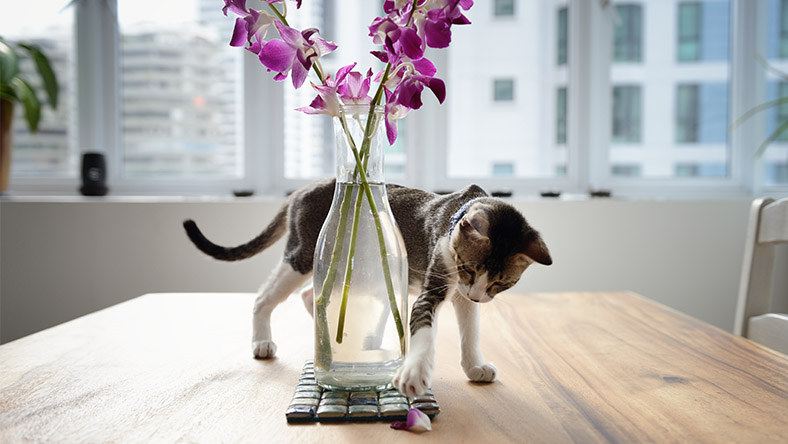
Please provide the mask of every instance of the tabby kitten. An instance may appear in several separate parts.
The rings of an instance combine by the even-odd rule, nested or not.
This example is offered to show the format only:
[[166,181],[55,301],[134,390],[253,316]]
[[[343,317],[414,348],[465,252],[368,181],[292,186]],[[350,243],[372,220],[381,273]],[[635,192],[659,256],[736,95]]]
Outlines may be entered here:
[[[437,309],[446,299],[453,302],[460,330],[462,369],[471,381],[487,382],[495,380],[497,369],[485,361],[479,345],[479,303],[489,302],[499,293],[513,286],[527,267],[534,262],[549,266],[553,261],[541,237],[511,205],[487,195],[480,187],[473,185],[452,194],[441,195],[394,185],[386,185],[389,203],[405,242],[409,265],[409,289],[419,294],[410,314],[411,347],[392,383],[409,397],[421,394],[430,387],[434,363],[434,322]],[[322,180],[293,192],[262,233],[247,243],[233,248],[221,247],[207,240],[192,220],[184,221],[184,227],[190,239],[203,252],[219,260],[231,261],[245,259],[262,251],[288,232],[285,254],[255,299],[252,348],[255,358],[273,357],[277,349],[271,337],[270,316],[275,307],[304,284],[311,275],[315,247],[320,230],[332,203],[335,180]],[[302,293],[306,307],[312,313],[312,291],[308,290]]]

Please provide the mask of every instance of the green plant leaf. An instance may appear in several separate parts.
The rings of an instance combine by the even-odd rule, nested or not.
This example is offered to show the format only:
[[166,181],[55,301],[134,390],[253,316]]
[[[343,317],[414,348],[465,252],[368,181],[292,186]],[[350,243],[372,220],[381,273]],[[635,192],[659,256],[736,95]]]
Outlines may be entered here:
[[788,129],[788,121],[781,124],[758,148],[755,153],[754,156],[758,157],[761,156],[770,143],[777,139],[780,135]]
[[29,53],[35,64],[38,72],[42,80],[47,96],[48,102],[53,109],[57,107],[59,86],[58,85],[57,78],[48,58],[37,46],[29,44],[19,44],[19,46],[25,49]]
[[788,97],[782,97],[777,99],[762,103],[754,107],[747,111],[740,117],[730,125],[729,129],[732,131],[742,124],[742,123],[756,114],[765,110],[769,108],[785,104],[788,104]]
[[5,86],[10,84],[12,79],[19,73],[19,59],[17,54],[4,40],[0,38],[0,86]]
[[11,81],[11,85],[14,89],[16,95],[22,104],[23,104],[25,117],[31,132],[37,132],[41,114],[41,104],[31,86],[25,81],[18,77],[16,77]]

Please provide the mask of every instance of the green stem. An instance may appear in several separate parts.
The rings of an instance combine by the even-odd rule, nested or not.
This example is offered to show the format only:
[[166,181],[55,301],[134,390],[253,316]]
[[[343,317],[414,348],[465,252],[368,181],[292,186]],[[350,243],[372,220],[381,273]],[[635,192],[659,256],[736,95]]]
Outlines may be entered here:
[[357,236],[358,228],[361,212],[361,205],[363,202],[363,198],[360,198],[360,188],[356,188],[356,192],[354,214],[350,242],[343,286],[342,298],[341,299],[340,313],[337,330],[336,342],[341,344],[343,340],[343,335],[347,304],[353,268],[353,256],[354,258],[357,242]]
[[346,192],[343,197],[343,199],[340,209],[340,218],[327,274],[321,287],[319,296],[315,300],[316,338],[316,342],[320,344],[319,350],[322,352],[315,357],[315,365],[325,370],[329,369],[332,359],[331,352],[330,335],[326,312],[329,295],[334,284],[339,260],[339,256],[344,240],[346,229],[347,219],[351,201],[350,195]]
[[[362,159],[350,133],[347,124],[344,114],[340,114],[340,119],[351,149],[355,159],[361,182],[361,187],[367,198],[375,224],[381,258],[381,262],[389,301],[400,340],[401,349],[403,354],[405,353],[405,340],[403,323],[399,311],[394,293],[393,284],[386,251],[385,240],[379,214],[366,175],[366,159]],[[346,295],[343,294],[342,308],[346,307]],[[341,309],[340,313],[340,317],[344,317],[345,310]],[[338,329],[337,337],[342,336],[342,330]],[[352,236],[356,234],[357,227],[354,226]],[[368,120],[367,131],[372,130]],[[365,134],[364,139],[369,139],[371,135]],[[349,285],[348,281],[345,285]]]

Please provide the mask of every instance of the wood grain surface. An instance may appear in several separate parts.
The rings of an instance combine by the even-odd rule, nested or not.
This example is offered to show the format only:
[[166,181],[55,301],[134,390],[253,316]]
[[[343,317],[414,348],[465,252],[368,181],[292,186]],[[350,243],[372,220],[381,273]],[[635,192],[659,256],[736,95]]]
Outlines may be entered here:
[[788,357],[688,317],[632,293],[504,294],[482,308],[482,334],[485,356],[498,367],[499,380],[489,384],[468,383],[460,369],[456,323],[449,307],[439,315],[437,370],[432,385],[443,410],[433,422],[433,431],[418,435],[389,428],[389,423],[287,424],[284,415],[304,361],[311,358],[312,342],[311,320],[295,296],[274,312],[273,335],[279,346],[277,359],[254,360],[250,350],[252,294],[151,294],[0,346],[0,443],[31,442],[306,442],[526,442],[530,443],[591,442],[788,442]]

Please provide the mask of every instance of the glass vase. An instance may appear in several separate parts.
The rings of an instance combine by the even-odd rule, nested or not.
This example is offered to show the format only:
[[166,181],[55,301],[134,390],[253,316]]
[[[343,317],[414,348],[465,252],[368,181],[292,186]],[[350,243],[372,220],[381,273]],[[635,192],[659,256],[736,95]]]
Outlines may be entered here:
[[408,263],[404,243],[390,208],[383,176],[383,160],[386,143],[383,107],[372,108],[368,105],[345,106],[334,120],[336,147],[336,182],[331,209],[323,225],[316,245],[314,267],[315,374],[318,384],[328,388],[344,390],[381,390],[391,386],[391,379],[404,359],[407,346],[407,283]]

